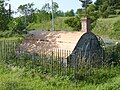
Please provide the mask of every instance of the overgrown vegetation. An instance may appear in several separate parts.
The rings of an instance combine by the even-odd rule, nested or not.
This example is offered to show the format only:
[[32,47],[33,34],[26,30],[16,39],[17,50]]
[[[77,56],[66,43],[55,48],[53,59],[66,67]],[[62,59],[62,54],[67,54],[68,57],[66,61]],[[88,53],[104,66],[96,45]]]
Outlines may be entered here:
[[6,66],[2,64],[0,66],[0,74],[1,72],[0,79],[0,87],[2,90],[11,89],[21,90],[22,89],[27,89],[40,90],[38,89],[47,90],[65,90],[83,90],[90,89],[94,90],[98,89],[99,90],[109,90],[107,89],[114,90],[119,90],[120,88],[120,75],[119,70],[120,68],[104,69],[99,70],[97,71],[96,69],[96,75],[94,76],[86,77],[86,80],[81,81],[77,83],[77,85],[76,86],[75,82],[71,81],[69,77],[65,76],[53,76],[55,77],[48,75],[42,75],[35,72],[33,71],[35,70],[26,70],[25,68],[11,67]]
[[111,38],[112,39],[118,39],[119,41],[120,37],[120,32],[119,34],[120,30],[119,31],[120,27],[119,24],[120,26],[120,20],[119,22],[120,16],[119,15],[117,16],[110,16],[110,17],[106,19],[101,19],[103,18],[98,19],[95,26],[92,31],[97,34],[102,36],[106,36]]
[[[62,76],[58,74],[59,75],[56,75],[48,73],[42,73],[40,67],[37,62],[32,60],[32,57],[28,55],[21,57],[21,59],[20,60],[18,56],[18,61],[14,56],[14,49],[18,43],[17,41],[16,43],[10,42],[12,43],[5,41],[8,43],[3,42],[4,45],[1,47],[0,52],[2,51],[2,53],[0,53],[0,74],[1,72],[0,79],[0,87],[2,90],[11,89],[21,90],[22,89],[27,89],[40,90],[38,89],[47,90],[68,90],[72,90],[72,89],[76,90],[80,90],[80,89],[84,90],[88,89],[97,90],[95,89],[102,90],[119,90],[120,88],[120,71],[119,73],[120,68],[120,45],[118,44],[115,46],[109,47],[106,49],[108,57],[107,56],[107,61],[113,60],[110,62],[105,63],[104,67],[100,68],[95,68],[87,69],[83,68],[83,72],[82,70],[81,73],[76,73],[77,79],[77,81],[74,79],[73,74],[68,75],[64,75]],[[111,57],[112,54],[113,56],[113,52],[114,50],[114,55],[116,54],[118,55],[117,58]],[[117,61],[115,60],[119,61],[119,63],[115,64],[113,63]],[[84,74],[85,72],[90,73],[91,71],[91,74]],[[12,57],[6,58],[6,57],[8,55]],[[46,66],[47,67],[48,67],[47,63]],[[1,42],[0,46],[2,44]],[[12,45],[13,43],[14,47]],[[7,49],[8,46],[8,51]],[[3,47],[4,46],[6,47]],[[4,52],[5,51],[7,52]],[[35,63],[36,62],[36,65]]]
[[[20,61],[18,61],[19,58],[14,55],[17,53],[13,52],[16,50],[16,46],[12,46],[12,44],[16,45],[17,41],[16,43],[11,43],[5,44],[5,41],[4,44],[8,46],[2,46],[0,50],[0,89],[3,90],[14,90],[12,89],[19,90],[25,89],[32,90],[40,90],[38,89],[45,90],[89,90],[119,90],[120,88],[120,43],[115,46],[109,47],[106,49],[108,57],[105,59],[107,59],[103,68],[93,68],[89,69],[83,67],[81,73],[76,73],[76,79],[74,79],[73,74],[73,73],[68,76],[66,75],[63,76],[59,75],[55,75],[48,73],[42,73],[40,64],[31,60],[32,57],[28,54],[26,58],[26,56],[22,56]],[[1,37],[0,41],[6,40],[10,40],[12,39],[8,37],[12,37],[13,41],[18,39],[18,36],[23,37],[26,32],[26,30],[31,30],[35,29],[42,30],[50,30],[52,26],[51,25],[51,6],[48,5],[50,4],[45,4],[41,10],[36,9],[33,8],[34,4],[33,3],[29,4],[21,5],[19,6],[18,11],[21,12],[22,16],[20,17],[15,18],[11,17],[13,12],[9,9],[8,11],[5,7],[5,0],[1,0],[0,3],[0,37]],[[105,0],[107,1],[101,0],[97,0],[95,4],[88,3],[87,8],[87,14],[92,20],[92,24],[93,32],[94,32],[100,35],[105,35],[110,37],[113,39],[120,39],[120,18],[119,13],[120,15],[120,10],[119,6],[120,6],[119,0]],[[78,9],[77,12],[78,15],[75,16],[75,12],[72,10],[65,12],[65,13],[57,9],[59,8],[58,4],[54,2],[55,6],[55,12],[54,10],[55,18],[55,26],[56,30],[80,30],[81,26],[80,25],[80,20],[82,16],[85,11],[82,9]],[[85,6],[85,2],[83,2],[83,6]],[[114,13],[114,16],[109,16]],[[3,44],[1,43],[0,43],[0,47]],[[49,64],[46,64],[47,68]],[[108,19],[103,19],[103,18],[107,18]],[[88,0],[86,1],[90,1],[92,0]],[[87,72],[86,74],[83,72]],[[118,16],[115,15],[118,14]],[[82,1],[84,0],[79,0]],[[27,10],[28,12],[25,11]],[[6,48],[9,47],[8,49]],[[7,58],[5,57],[8,56]]]

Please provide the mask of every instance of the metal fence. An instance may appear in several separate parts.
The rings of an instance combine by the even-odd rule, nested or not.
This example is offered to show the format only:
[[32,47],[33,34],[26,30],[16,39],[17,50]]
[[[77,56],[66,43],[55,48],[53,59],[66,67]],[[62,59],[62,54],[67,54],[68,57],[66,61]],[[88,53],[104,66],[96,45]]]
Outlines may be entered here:
[[[93,58],[87,58],[87,61],[86,58],[82,56],[84,52],[80,51],[78,55],[78,53],[74,53],[73,55],[73,52],[68,50],[64,50],[56,49],[48,53],[46,52],[49,51],[45,49],[41,51],[39,55],[35,53],[23,52],[21,51],[19,47],[20,43],[20,40],[6,40],[8,41],[3,40],[5,41],[0,41],[0,59],[4,61],[7,64],[14,66],[18,66],[22,68],[24,67],[28,69],[34,69],[36,72],[44,74],[60,75],[64,76],[62,75],[72,76],[73,78],[73,79],[77,80],[81,79],[81,77],[89,75],[93,75],[94,71],[93,68],[98,68],[102,66],[103,66],[104,63],[102,59],[104,58],[102,57],[100,62],[100,60],[96,60],[95,56],[93,60]],[[96,52],[89,51],[88,53],[87,51],[89,57],[91,55],[96,56]]]

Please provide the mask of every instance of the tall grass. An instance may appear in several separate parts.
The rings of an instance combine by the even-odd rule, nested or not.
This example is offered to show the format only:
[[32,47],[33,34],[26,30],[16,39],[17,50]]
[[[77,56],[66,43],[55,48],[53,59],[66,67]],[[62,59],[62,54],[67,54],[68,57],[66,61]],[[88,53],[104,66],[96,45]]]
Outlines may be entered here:
[[[0,89],[3,90],[21,90],[25,89],[30,90],[119,90],[120,88],[120,67],[119,65],[117,66],[112,65],[108,67],[108,66],[100,68],[92,68],[93,74],[92,73],[88,75],[80,76],[78,81],[76,82],[74,81],[73,76],[72,74],[68,76],[66,75],[61,76],[59,75],[52,75],[48,73],[39,73],[41,72],[36,70],[42,70],[36,67],[38,67],[36,64],[35,68],[31,67],[32,68],[28,68],[32,65],[32,63],[28,61],[26,63],[26,58],[21,59],[20,63],[16,62],[16,58],[15,61],[13,57],[11,57],[9,61],[13,61],[10,63],[8,63],[4,62],[3,58],[0,59]],[[78,73],[77,75],[79,76],[80,74]],[[3,54],[0,54],[1,55],[3,56]],[[11,55],[14,56],[14,54]],[[7,43],[6,45],[8,45]],[[10,50],[10,47],[9,48]],[[25,64],[27,65],[24,65]]]
[[22,68],[10,66],[6,66],[0,63],[0,74],[1,72],[0,79],[0,89],[3,90],[25,90],[23,89],[32,90],[119,90],[120,88],[120,76],[119,67],[110,69],[106,69],[96,70],[96,74],[95,76],[87,77],[86,76],[86,80],[79,81],[77,84],[73,81],[70,80],[70,77],[64,76],[52,76],[44,74],[40,74],[34,71],[34,69],[32,70],[26,70],[24,67]]
[[[114,39],[120,39],[119,36],[120,36],[118,32],[118,35],[116,31],[115,33],[114,30],[114,28],[120,28],[120,27],[115,27],[115,23],[118,23],[119,24],[118,20],[120,20],[120,16],[116,16],[114,17],[103,19],[101,18],[97,20],[96,25],[94,29],[92,31],[97,34],[102,36],[106,36],[111,38]],[[113,33],[113,31],[115,35],[116,33],[116,36],[112,36],[111,34]]]

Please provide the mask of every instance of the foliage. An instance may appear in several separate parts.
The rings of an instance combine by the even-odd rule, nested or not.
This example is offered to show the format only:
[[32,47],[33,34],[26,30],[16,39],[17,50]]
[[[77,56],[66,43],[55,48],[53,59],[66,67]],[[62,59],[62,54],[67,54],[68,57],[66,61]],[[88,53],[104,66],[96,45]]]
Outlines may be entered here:
[[83,4],[83,6],[84,8],[86,3],[86,6],[87,4],[86,9],[84,14],[84,9],[78,9],[76,13],[78,14],[76,17],[71,19],[71,18],[65,21],[66,24],[69,24],[67,25],[71,27],[75,29],[73,30],[80,30],[81,28],[80,18],[83,16],[88,17],[91,19],[91,26],[93,29],[96,23],[96,21],[99,17],[99,14],[97,10],[96,12],[96,6],[94,4],[90,4],[93,2],[90,0],[86,0],[88,1],[82,0],[78,0],[81,1]]
[[40,90],[38,89],[47,90],[66,90],[86,90],[91,89],[89,90],[94,90],[98,89],[99,90],[110,89],[115,90],[119,90],[120,82],[120,76],[119,67],[114,67],[110,69],[105,68],[101,69],[93,69],[95,72],[94,76],[88,76],[82,80],[81,80],[76,83],[73,81],[71,81],[70,77],[66,76],[57,76],[59,75],[52,76],[50,75],[37,73],[34,69],[30,69],[30,70],[23,67],[11,66],[12,65],[4,66],[7,64],[0,62],[0,74],[1,72],[0,79],[0,88],[4,90],[5,89],[18,89],[16,90],[23,89],[27,89]]
[[50,3],[46,3],[46,4],[42,6],[42,10],[44,10],[44,11],[49,13],[51,8],[49,4]]
[[8,25],[9,29],[11,32],[11,34],[21,34],[25,31],[27,24],[26,26],[26,22],[25,24],[21,19],[22,18],[16,18],[12,19]]
[[[115,29],[119,30],[119,22],[120,16],[118,16],[114,15],[116,16],[111,16],[111,18],[104,19],[100,18],[98,19],[95,26],[92,31],[96,34],[98,35],[110,37],[112,39],[118,39],[119,41],[120,37],[119,39],[120,34],[119,36],[119,31],[114,31]],[[116,25],[118,26],[115,26]]]
[[[40,19],[36,19],[39,20],[43,19],[41,20],[46,19],[40,23],[39,22],[38,20],[36,23],[33,23],[29,24],[28,29],[31,30],[50,30],[52,27],[51,21],[48,19],[46,21],[47,16],[46,14],[46,18],[42,18],[38,17]],[[55,19],[55,30],[62,30],[60,31],[65,30],[71,31],[74,29],[70,27],[66,24],[63,22],[69,18],[71,17],[58,17],[56,18]],[[39,14],[38,15],[39,17]],[[49,21],[48,22],[48,20],[49,20]]]
[[[12,63],[8,62],[4,62],[4,59],[1,59],[2,56],[4,55],[0,54],[0,73],[1,73],[0,78],[0,89],[5,90],[10,90],[8,89],[14,90],[12,89],[20,90],[25,89],[40,90],[38,89],[47,90],[68,90],[105,90],[119,90],[120,88],[120,74],[119,69],[120,71],[120,67],[119,65],[115,67],[113,65],[109,66],[111,67],[105,66],[101,68],[91,68],[91,69],[87,71],[92,73],[80,77],[78,81],[74,81],[73,76],[73,75],[66,76],[46,74],[47,73],[41,74],[40,72],[42,71],[38,71],[36,70],[41,70],[38,66],[39,63],[34,64],[32,63],[36,61],[30,61],[31,58],[28,54],[27,57],[23,57],[22,60],[15,61],[17,60],[14,58],[14,54],[12,53],[10,51],[13,47],[10,45],[13,43],[9,43],[4,45],[9,45],[9,51],[6,52],[12,55],[11,60],[7,60],[10,61],[12,61]],[[2,51],[5,50],[6,50],[6,46],[1,48],[5,48]],[[78,73],[77,75],[79,76],[80,74]],[[118,49],[120,48],[117,45]],[[1,50],[0,48],[0,53],[1,53]],[[22,62],[20,63],[18,63],[18,62]],[[18,43],[17,41],[16,43]],[[14,44],[15,46],[15,43]],[[20,67],[21,66],[23,67]]]
[[106,47],[107,56],[107,60],[108,64],[111,64],[115,66],[118,65],[120,65],[120,51],[119,46],[120,48],[120,43],[116,43],[116,44],[112,46]]
[[84,13],[83,9],[79,8],[78,10],[77,8],[76,14],[79,15],[83,15]]
[[0,38],[4,38],[2,37],[7,38],[12,36],[11,31],[7,30],[9,31],[5,30],[7,31],[0,31]]
[[90,6],[88,5],[92,3],[92,0],[80,0],[78,1],[82,2],[82,7],[87,8],[87,6]]
[[34,16],[34,12],[35,14],[36,9],[33,8],[34,4],[32,3],[27,3],[29,4],[20,5],[18,8],[18,12],[22,14],[24,17],[24,21],[26,24],[30,22],[33,22]]
[[[81,11],[83,10],[81,9],[80,9],[77,11],[78,15],[76,17],[72,18],[69,19],[64,22],[67,24],[69,24],[67,25],[73,28],[75,29],[73,30],[80,31],[81,29],[81,21],[80,20],[83,15],[84,15]],[[91,26],[93,29],[96,23],[96,21],[99,17],[98,13],[95,9],[95,5],[92,4],[88,6],[87,11],[87,15],[91,20]]]
[[10,19],[9,15],[9,13],[10,15],[9,10],[8,11],[5,7],[5,0],[0,0],[0,30],[3,31],[7,30],[8,29],[7,24],[8,24]]
[[67,23],[68,25],[69,26],[73,28],[73,30],[78,31],[80,31],[81,27],[80,24],[81,26],[80,17],[76,16],[76,17],[71,18],[64,21],[66,25]]
[[110,7],[108,7],[108,3],[106,2],[104,2],[102,6],[99,8],[101,17],[106,18],[109,16],[110,12]]
[[80,0],[78,1],[82,2],[83,11],[82,9],[82,11],[84,16],[88,16],[87,8],[88,8],[91,3],[92,5],[92,1],[90,0]]
[[58,3],[54,2],[53,3],[53,7],[54,6],[53,8],[55,15],[59,7]]
[[66,12],[65,15],[66,17],[70,17],[75,16],[74,11],[72,8],[71,10]]
[[113,24],[112,32],[111,32],[110,36],[111,38],[120,39],[120,20],[119,20]]
[[99,17],[98,10],[97,12],[95,8],[97,7],[93,4],[90,4],[88,8],[87,7],[87,11],[88,17],[92,20],[90,21],[91,23],[91,27],[94,28],[96,23],[96,21]]
[[100,13],[101,17],[106,18],[110,15],[108,14],[117,14],[117,9],[120,9],[119,5],[120,7],[120,3],[119,0],[96,0],[95,5],[96,5],[96,9],[100,11]]
[[39,11],[35,14],[34,24],[35,23],[42,23],[46,21],[50,21],[51,20],[50,16],[51,18],[51,14],[43,10]]
[[[52,12],[51,9],[52,11],[52,6],[49,5],[49,3],[46,3],[44,6],[43,4],[42,11],[44,11],[49,14],[53,13]],[[59,15],[58,10],[59,6],[58,3],[54,2],[53,3],[53,9],[54,17],[57,17],[58,13]],[[50,16],[49,15],[49,17],[50,17]]]
[[65,15],[63,11],[59,10],[56,12],[56,16],[60,17],[64,17]]

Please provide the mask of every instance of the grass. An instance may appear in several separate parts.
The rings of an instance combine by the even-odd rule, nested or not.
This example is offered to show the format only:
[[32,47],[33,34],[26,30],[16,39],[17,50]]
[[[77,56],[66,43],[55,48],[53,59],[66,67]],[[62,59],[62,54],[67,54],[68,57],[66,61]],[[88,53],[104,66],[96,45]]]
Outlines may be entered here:
[[[56,75],[46,74],[41,73],[36,70],[36,68],[29,68],[29,66],[27,66],[19,67],[21,66],[16,64],[16,59],[15,61],[13,58],[12,62],[14,63],[12,63],[6,64],[4,60],[3,61],[1,57],[0,62],[0,89],[3,90],[120,90],[120,66],[116,66],[116,67],[111,66],[111,68],[106,67],[98,69],[93,68],[93,71],[96,73],[87,76],[87,75],[85,76],[77,82],[77,85],[75,82],[73,78],[73,75],[65,76]],[[24,64],[24,59],[23,62]],[[30,65],[31,67],[31,64]]]
[[[118,34],[117,36],[116,34],[116,37],[113,36],[111,37],[112,32],[113,34],[114,25],[119,19],[120,21],[120,15],[118,16],[112,16],[108,18],[104,19],[102,18],[98,19],[95,27],[92,31],[96,34],[101,35],[99,36],[104,36],[112,38],[113,39],[120,39]],[[117,33],[117,32],[116,31],[116,33]]]
[[8,38],[0,38],[0,41],[9,40],[15,40],[22,39],[22,37],[10,37]]
[[[33,23],[28,26],[28,28],[31,30],[35,30],[33,29],[38,30],[52,30],[52,25],[51,21],[46,21],[48,22],[38,23]],[[64,31],[68,30],[72,30],[72,28],[65,24],[64,21],[70,17],[57,17],[59,18],[55,18],[55,30],[66,30]]]
[[[0,79],[0,89],[3,90],[21,90],[25,89],[30,90],[120,90],[120,73],[117,73],[120,71],[116,71],[114,70],[119,70],[115,68],[110,71],[114,71],[112,72],[116,74],[116,76],[111,78],[109,77],[107,78],[109,79],[104,82],[97,84],[89,82],[81,81],[78,82],[77,87],[75,83],[75,82],[70,80],[69,77],[65,76],[55,76],[45,75],[34,72],[34,70],[28,70],[27,72],[25,68],[14,67],[10,66],[0,65],[0,74],[1,72]],[[103,73],[101,77],[97,79],[101,79],[105,77],[104,75],[106,75],[104,72],[103,74],[104,70],[103,70],[99,73]],[[95,79],[94,75],[92,78]],[[108,72],[107,72],[108,74],[110,73]],[[87,78],[90,79],[90,78],[91,77]]]

